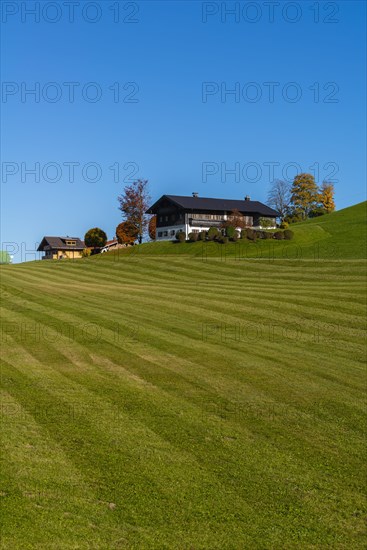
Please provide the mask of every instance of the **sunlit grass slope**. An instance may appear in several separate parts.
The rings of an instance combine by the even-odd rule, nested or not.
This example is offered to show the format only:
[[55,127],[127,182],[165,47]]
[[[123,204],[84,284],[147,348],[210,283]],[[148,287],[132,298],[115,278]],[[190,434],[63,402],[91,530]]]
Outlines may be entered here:
[[[349,209],[309,224],[312,231],[324,231],[350,259],[309,257],[295,261],[270,257],[261,261],[236,256],[108,254],[87,260],[53,262],[45,261],[2,267],[2,451],[1,455],[2,549],[232,549],[365,548],[365,322],[365,261],[360,258],[360,222],[351,233],[335,228]],[[307,224],[296,230],[299,240]]]
[[151,242],[129,249],[109,253],[109,259],[126,254],[146,254],[150,255],[185,254],[202,257],[219,256],[266,259],[273,258],[296,259],[327,259],[366,258],[367,237],[366,228],[366,212],[367,202],[363,203],[326,215],[315,218],[297,224],[293,224],[289,227],[294,233],[294,239],[290,241],[259,240],[255,243],[246,240],[235,243],[229,243],[225,246],[212,242],[201,243]]

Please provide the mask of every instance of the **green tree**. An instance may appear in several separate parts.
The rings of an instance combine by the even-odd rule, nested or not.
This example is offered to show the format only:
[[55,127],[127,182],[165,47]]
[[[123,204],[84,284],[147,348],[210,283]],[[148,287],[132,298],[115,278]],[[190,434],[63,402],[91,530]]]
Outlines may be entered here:
[[302,173],[295,176],[291,189],[291,203],[296,214],[300,213],[302,218],[307,218],[310,212],[317,207],[319,195],[317,186],[313,175],[306,173]]
[[225,230],[225,234],[228,238],[232,239],[236,233],[236,228],[234,226],[230,225],[228,225]]
[[84,237],[84,241],[86,246],[93,248],[94,252],[98,249],[103,248],[107,241],[107,236],[105,232],[101,229],[96,227],[87,231]]
[[11,258],[8,252],[6,251],[0,251],[0,264],[7,264],[11,263]]
[[119,209],[121,210],[124,220],[134,225],[138,230],[138,240],[140,245],[146,232],[150,217],[145,213],[149,207],[150,198],[148,190],[148,180],[143,180],[139,179],[132,183],[132,184],[125,187],[122,195],[118,196],[118,200],[120,204]]

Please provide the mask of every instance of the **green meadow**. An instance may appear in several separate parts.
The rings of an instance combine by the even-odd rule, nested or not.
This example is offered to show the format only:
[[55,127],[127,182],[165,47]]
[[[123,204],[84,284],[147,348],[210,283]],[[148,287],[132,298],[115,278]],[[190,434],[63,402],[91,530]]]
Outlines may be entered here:
[[366,373],[365,369],[366,257],[366,202],[335,213],[292,226],[295,235],[293,241],[248,241],[219,245],[212,243],[151,243],[76,261],[38,261],[1,267],[2,358],[1,549],[208,549],[363,549],[366,541]]

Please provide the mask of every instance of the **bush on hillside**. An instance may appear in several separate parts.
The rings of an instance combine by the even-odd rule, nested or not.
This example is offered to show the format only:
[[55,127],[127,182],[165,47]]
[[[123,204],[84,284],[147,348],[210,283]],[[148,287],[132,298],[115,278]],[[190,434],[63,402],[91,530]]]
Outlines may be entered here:
[[207,240],[206,239],[207,233],[206,231],[200,231],[198,235],[198,240],[203,241]]
[[198,239],[198,233],[190,232],[188,236],[189,241],[192,242],[196,242]]
[[274,232],[271,232],[265,231],[263,237],[265,239],[272,239],[274,235]]
[[236,230],[234,226],[230,225],[225,228],[225,236],[231,239],[233,238],[236,232]]
[[284,230],[284,239],[287,240],[291,240],[293,239],[294,235],[293,231],[292,231],[288,229]]
[[221,235],[217,238],[217,242],[221,243],[222,244],[228,244],[229,240],[230,239],[226,236]]
[[325,214],[326,213],[325,209],[321,206],[319,206],[310,211],[308,216],[309,218],[313,218],[321,216]]
[[279,227],[284,230],[288,228],[289,227],[289,223],[285,220],[283,220],[280,225]]
[[176,239],[181,243],[186,241],[186,236],[185,232],[181,231],[177,231],[176,234]]
[[282,231],[276,231],[274,234],[274,238],[277,240],[283,240],[284,238],[284,232]]
[[284,218],[284,222],[289,223],[287,224],[297,223],[303,221],[304,219],[302,212],[295,210],[290,214],[288,215]]
[[244,231],[246,231],[246,235],[247,239],[254,241],[256,241],[256,235],[255,231],[249,228],[248,228]]
[[207,239],[209,240],[213,240],[217,239],[220,234],[220,233],[216,227],[210,227],[207,233]]

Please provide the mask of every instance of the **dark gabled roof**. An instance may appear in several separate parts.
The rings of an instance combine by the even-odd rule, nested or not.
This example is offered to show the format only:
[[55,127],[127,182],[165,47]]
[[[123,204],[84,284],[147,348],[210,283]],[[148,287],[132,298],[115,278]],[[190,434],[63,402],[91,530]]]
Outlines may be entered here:
[[[76,237],[54,237],[44,236],[37,250],[38,251],[44,251],[45,247],[49,245],[52,249],[65,250],[82,250],[86,248],[83,241]],[[67,245],[65,241],[74,241],[77,243],[74,245]]]
[[258,201],[244,200],[196,197],[168,195],[164,195],[151,206],[147,212],[151,214],[154,213],[159,204],[163,199],[167,199],[183,209],[188,210],[213,211],[225,211],[230,212],[235,209],[243,213],[252,213],[267,216],[277,217],[281,214],[275,210]]

